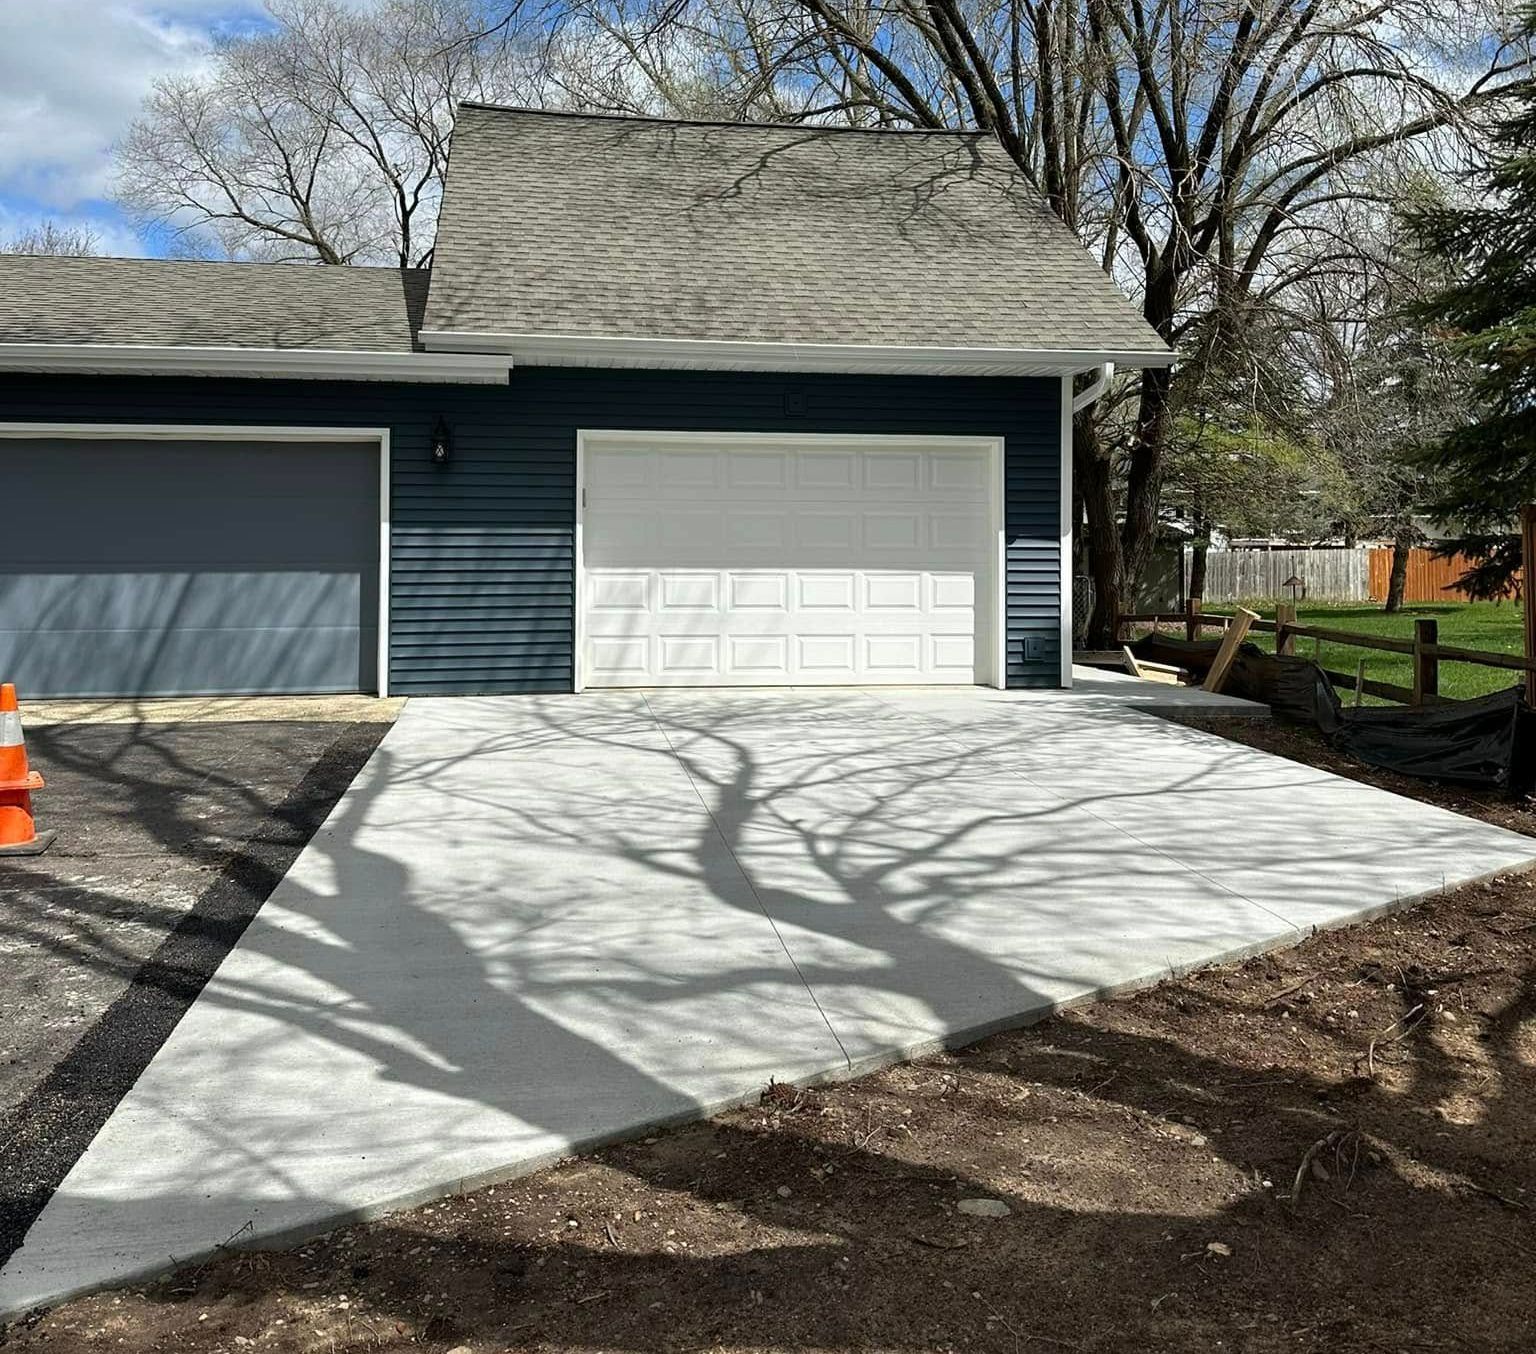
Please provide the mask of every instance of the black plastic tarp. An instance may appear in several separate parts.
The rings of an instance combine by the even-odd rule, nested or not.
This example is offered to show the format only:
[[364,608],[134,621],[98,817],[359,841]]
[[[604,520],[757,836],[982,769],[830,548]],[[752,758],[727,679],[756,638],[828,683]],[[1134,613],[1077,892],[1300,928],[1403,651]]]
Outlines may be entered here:
[[1370,765],[1421,778],[1527,793],[1536,785],[1536,760],[1533,756],[1533,713],[1523,700],[1520,686],[1476,698],[1419,706],[1345,706],[1321,669],[1304,659],[1278,660],[1286,669],[1281,680],[1286,692],[1275,713],[1315,723],[1334,748]]
[[[1317,726],[1332,747],[1367,764],[1414,777],[1524,793],[1536,788],[1536,714],[1524,701],[1519,686],[1478,698],[1419,706],[1346,706],[1321,668],[1307,659],[1271,655],[1246,642],[1241,647],[1225,688],[1229,693],[1268,704],[1276,716]],[[1209,670],[1220,640],[1191,642],[1170,636],[1148,635],[1129,646],[1139,659],[1178,665],[1198,675]]]

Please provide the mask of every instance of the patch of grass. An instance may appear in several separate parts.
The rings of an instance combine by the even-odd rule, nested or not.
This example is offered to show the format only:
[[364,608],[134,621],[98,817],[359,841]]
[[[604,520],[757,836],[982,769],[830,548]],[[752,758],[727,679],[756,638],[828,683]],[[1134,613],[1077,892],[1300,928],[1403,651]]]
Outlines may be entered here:
[[[1523,619],[1520,605],[1513,602],[1487,602],[1407,603],[1399,614],[1386,615],[1378,604],[1302,604],[1298,608],[1299,622],[1384,637],[1412,639],[1415,618],[1432,616],[1438,623],[1438,641],[1449,645],[1518,655],[1523,652]],[[1323,667],[1353,676],[1360,660],[1365,659],[1365,678],[1406,687],[1412,686],[1411,659],[1403,655],[1298,637],[1294,649],[1299,656],[1316,659]],[[1440,666],[1440,695],[1450,699],[1466,699],[1504,689],[1519,682],[1518,672],[1443,660]],[[1273,620],[1275,604],[1272,600],[1243,603],[1247,608]],[[1274,635],[1259,634],[1252,637],[1262,648],[1273,650]],[[1211,613],[1226,612],[1231,608],[1212,606]]]

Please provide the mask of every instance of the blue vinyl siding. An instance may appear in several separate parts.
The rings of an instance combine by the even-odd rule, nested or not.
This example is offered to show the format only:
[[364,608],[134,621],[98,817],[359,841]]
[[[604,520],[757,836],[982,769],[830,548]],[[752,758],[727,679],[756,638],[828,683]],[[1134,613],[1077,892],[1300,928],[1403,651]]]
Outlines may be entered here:
[[[1060,666],[1059,381],[1055,379],[953,378],[546,368],[520,368],[505,388],[349,382],[0,375],[0,420],[389,427],[393,439],[390,688],[396,694],[569,691],[573,681],[575,444],[577,429],[1000,435],[1006,438],[1007,676],[1009,686],[1055,686]],[[446,468],[430,464],[427,443],[439,416],[453,429],[454,453]]]

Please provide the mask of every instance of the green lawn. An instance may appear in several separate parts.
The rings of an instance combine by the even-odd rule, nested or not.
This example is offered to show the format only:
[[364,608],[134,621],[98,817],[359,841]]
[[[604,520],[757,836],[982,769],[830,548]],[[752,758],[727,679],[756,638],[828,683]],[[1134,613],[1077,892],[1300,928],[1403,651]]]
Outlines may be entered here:
[[[1460,647],[1516,654],[1523,653],[1523,617],[1519,603],[1409,603],[1396,615],[1385,615],[1378,604],[1309,604],[1303,601],[1297,609],[1300,623],[1383,636],[1412,639],[1414,618],[1431,616],[1437,620],[1439,642]],[[1315,657],[1326,668],[1353,675],[1363,656],[1366,678],[1407,687],[1413,683],[1410,657],[1327,642],[1320,645],[1313,639],[1297,638],[1294,651],[1301,657]],[[1518,672],[1443,660],[1440,666],[1440,695],[1462,700],[1518,684]],[[1244,603],[1249,609],[1273,619],[1274,601]],[[1274,635],[1260,634],[1252,637],[1261,647],[1273,649]],[[1228,607],[1211,606],[1210,612],[1231,611]]]

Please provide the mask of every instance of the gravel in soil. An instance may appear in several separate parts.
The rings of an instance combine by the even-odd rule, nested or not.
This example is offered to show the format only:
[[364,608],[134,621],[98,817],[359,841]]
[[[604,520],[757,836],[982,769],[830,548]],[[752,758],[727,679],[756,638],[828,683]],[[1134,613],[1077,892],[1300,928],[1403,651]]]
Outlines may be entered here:
[[296,817],[296,798],[314,794],[313,770],[332,754],[321,797],[343,789],[388,724],[296,723],[179,725],[60,725],[28,729],[29,759],[48,781],[33,801],[40,827],[58,830],[58,838],[44,855],[0,860],[0,960],[7,977],[0,994],[0,1113],[17,1104],[91,1025],[236,857],[261,845],[301,848],[311,834]]
[[[1513,875],[1455,891],[1369,924],[1319,934],[1292,950],[1187,977],[843,1085],[813,1089],[771,1086],[757,1105],[277,1253],[237,1253],[131,1291],[95,1295],[14,1323],[5,1338],[16,1351],[294,1351],[708,1350],[1291,1351],[1529,1350],[1536,1341],[1536,880]],[[1512,826],[1529,808],[1471,796],[1458,807]]]

